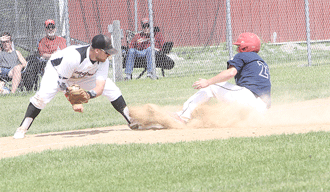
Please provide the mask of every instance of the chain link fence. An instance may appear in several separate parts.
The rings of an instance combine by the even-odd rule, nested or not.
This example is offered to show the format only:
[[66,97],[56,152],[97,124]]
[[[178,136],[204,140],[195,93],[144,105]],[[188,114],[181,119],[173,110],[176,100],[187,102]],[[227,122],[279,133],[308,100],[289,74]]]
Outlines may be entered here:
[[[286,66],[302,66],[323,65],[329,63],[330,15],[330,2],[326,0],[283,0],[279,1],[265,0],[173,0],[169,1],[159,0],[92,0],[88,1],[78,0],[17,0],[7,1],[1,0],[0,8],[1,12],[1,32],[10,32],[13,36],[15,48],[21,51],[26,58],[37,51],[38,41],[45,36],[44,23],[46,19],[54,19],[57,28],[56,35],[66,38],[68,45],[75,44],[88,44],[93,36],[100,33],[110,36],[114,36],[113,31],[114,21],[118,21],[121,32],[116,38],[120,38],[123,59],[120,62],[125,62],[125,49],[128,45],[131,34],[142,30],[141,23],[142,18],[148,17],[153,27],[152,33],[161,33],[166,42],[172,42],[173,46],[167,55],[174,63],[174,68],[167,69],[156,68],[157,75],[161,77],[163,72],[166,78],[192,75],[215,74],[226,68],[226,62],[237,52],[232,44],[241,32],[253,32],[261,38],[263,43],[260,54],[271,67]],[[124,74],[124,69],[116,69],[112,66],[109,75],[115,77],[115,73],[120,73],[119,78]],[[134,79],[142,72],[144,68],[135,68],[133,74]]]
[[5,32],[9,32],[12,36],[15,44],[20,48],[28,52],[36,51],[38,42],[41,38],[45,36],[45,31],[44,24],[45,20],[49,19],[53,19],[57,24],[57,35],[65,36],[65,30],[63,22],[65,21],[63,10],[65,5],[64,1],[54,0],[36,0],[32,1],[24,0],[15,0],[7,1],[1,0],[0,8],[1,12],[0,20],[1,24],[0,31],[1,29],[1,33]]

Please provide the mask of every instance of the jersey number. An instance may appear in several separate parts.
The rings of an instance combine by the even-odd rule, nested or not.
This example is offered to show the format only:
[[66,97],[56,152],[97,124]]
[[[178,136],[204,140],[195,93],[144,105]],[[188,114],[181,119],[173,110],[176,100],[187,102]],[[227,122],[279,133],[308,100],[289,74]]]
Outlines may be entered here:
[[259,76],[263,77],[267,79],[269,78],[269,71],[268,66],[263,63],[264,62],[258,61],[257,62],[260,67],[261,65],[261,70],[259,74]]

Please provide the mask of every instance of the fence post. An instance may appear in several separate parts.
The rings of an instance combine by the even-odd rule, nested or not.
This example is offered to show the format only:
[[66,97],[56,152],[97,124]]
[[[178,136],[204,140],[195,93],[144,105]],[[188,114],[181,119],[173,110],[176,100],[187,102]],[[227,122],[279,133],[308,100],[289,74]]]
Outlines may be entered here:
[[134,17],[135,21],[134,19],[135,29],[136,34],[138,31],[138,14],[137,10],[138,12],[137,8],[138,10],[137,4],[137,0],[135,0],[134,7]]
[[119,20],[115,20],[114,22],[113,20],[113,25],[112,42],[113,46],[118,52],[117,54],[113,56],[113,64],[114,78],[114,82],[123,80],[122,69],[122,58],[121,39],[121,35],[120,22]]
[[65,26],[66,42],[67,46],[70,46],[71,42],[70,33],[69,20],[68,5],[68,0],[64,0],[64,11],[63,11],[65,15],[64,17],[65,19]]
[[15,11],[15,31],[16,33],[15,35],[18,39],[19,35],[19,18],[18,5],[18,1],[16,0],[15,1],[14,7]]
[[309,5],[308,0],[305,0],[305,8],[306,24],[306,31],[307,45],[308,61],[308,66],[311,66],[312,65],[311,52],[310,31],[310,24],[309,20],[310,22],[309,13]]
[[153,72],[153,76],[156,77],[156,71],[155,54],[155,47],[154,30],[153,14],[152,1],[153,0],[148,0],[149,14],[150,31],[151,46],[152,52],[152,60]]
[[227,34],[226,32],[227,38],[226,37],[227,41],[227,45],[229,52],[229,59],[232,59],[233,58],[232,41],[232,36],[231,19],[230,2],[230,0],[226,0],[226,28]]

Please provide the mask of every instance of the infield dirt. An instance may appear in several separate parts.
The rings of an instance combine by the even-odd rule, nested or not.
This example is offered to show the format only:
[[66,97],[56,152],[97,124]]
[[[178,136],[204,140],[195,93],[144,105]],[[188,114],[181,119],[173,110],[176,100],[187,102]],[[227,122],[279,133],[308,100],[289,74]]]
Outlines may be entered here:
[[14,139],[11,137],[4,137],[0,138],[0,158],[12,157],[21,155],[49,150],[61,149],[73,146],[81,146],[99,143],[114,144],[145,143],[164,143],[201,140],[224,139],[232,137],[254,137],[283,134],[292,134],[305,133],[313,131],[330,131],[330,98],[325,99],[318,99],[273,106],[267,113],[262,115],[258,113],[245,108],[241,108],[233,105],[225,105],[220,103],[211,105],[205,105],[199,108],[198,113],[194,113],[195,119],[186,125],[182,125],[177,123],[171,119],[168,113],[168,108],[164,108],[149,104],[141,107],[134,107],[131,109],[132,115],[145,124],[160,123],[168,129],[131,130],[125,125],[70,131],[39,134],[33,135],[27,134],[24,139]]

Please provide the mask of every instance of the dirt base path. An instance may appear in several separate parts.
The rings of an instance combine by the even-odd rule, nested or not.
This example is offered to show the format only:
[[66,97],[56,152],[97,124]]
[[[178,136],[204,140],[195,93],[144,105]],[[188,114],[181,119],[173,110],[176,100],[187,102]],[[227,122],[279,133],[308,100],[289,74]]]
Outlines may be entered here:
[[[312,131],[330,131],[330,99],[319,99],[317,100],[307,101],[272,107],[272,108],[260,121],[260,116],[254,115],[246,115],[241,109],[233,113],[233,109],[227,112],[227,116],[223,118],[219,118],[219,113],[215,113],[213,105],[211,110],[208,106],[204,107],[198,115],[200,118],[188,126],[178,128],[151,130],[130,130],[127,125],[80,130],[30,135],[29,134],[23,139],[13,139],[13,137],[4,137],[0,138],[0,158],[12,157],[34,152],[40,152],[46,150],[62,149],[67,147],[88,145],[97,143],[116,144],[143,143],[165,143],[185,141],[223,139],[234,137],[256,137],[270,135],[302,133],[306,133]],[[147,110],[145,108],[135,109],[132,111],[147,111],[156,117],[158,113],[162,117],[161,119],[165,119],[161,111],[162,109],[152,107],[153,111]],[[233,114],[239,114],[233,121]],[[226,110],[224,106],[221,106],[221,111]]]

